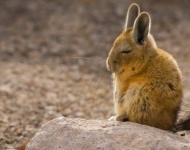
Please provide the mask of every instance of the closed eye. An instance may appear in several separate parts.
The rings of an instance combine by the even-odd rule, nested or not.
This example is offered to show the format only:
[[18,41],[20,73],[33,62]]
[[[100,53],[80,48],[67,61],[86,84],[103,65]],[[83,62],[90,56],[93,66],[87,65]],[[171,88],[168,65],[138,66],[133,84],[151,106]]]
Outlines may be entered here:
[[127,54],[131,52],[131,50],[126,50],[122,51],[122,53]]

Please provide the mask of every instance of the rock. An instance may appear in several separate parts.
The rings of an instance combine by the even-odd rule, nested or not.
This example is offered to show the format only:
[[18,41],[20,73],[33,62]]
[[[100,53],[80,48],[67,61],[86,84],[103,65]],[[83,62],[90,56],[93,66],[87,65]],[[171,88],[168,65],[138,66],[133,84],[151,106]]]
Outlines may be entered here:
[[128,122],[123,123],[115,121],[99,120],[94,120],[74,119],[70,118],[60,117],[49,122],[43,125],[39,131],[38,131],[27,145],[26,150],[109,150],[148,150],[185,150],[190,149],[190,139],[186,139],[182,136],[158,129],[151,127],[134,123]]

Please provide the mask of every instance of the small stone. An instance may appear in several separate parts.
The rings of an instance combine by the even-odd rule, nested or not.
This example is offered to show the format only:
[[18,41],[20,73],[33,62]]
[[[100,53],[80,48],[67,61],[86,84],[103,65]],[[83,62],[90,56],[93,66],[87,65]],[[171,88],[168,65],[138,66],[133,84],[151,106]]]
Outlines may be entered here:
[[0,92],[6,93],[7,94],[12,94],[12,90],[10,86],[6,85],[2,85],[1,87],[0,85]]

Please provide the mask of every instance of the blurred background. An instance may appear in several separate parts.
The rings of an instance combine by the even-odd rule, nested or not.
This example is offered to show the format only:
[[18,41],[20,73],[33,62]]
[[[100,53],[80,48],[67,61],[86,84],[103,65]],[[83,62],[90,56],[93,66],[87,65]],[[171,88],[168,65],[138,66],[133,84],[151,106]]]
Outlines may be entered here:
[[112,91],[111,74],[106,71],[105,63],[107,55],[115,39],[122,31],[125,19],[127,9],[131,3],[135,2],[139,4],[142,11],[148,11],[152,18],[152,32],[159,47],[164,49],[171,53],[178,62],[184,77],[184,98],[187,103],[190,99],[190,8],[190,4],[188,0],[147,0],[145,1],[139,0],[49,0],[1,0],[0,3],[0,150],[6,150],[23,149],[27,142],[41,126],[41,125],[54,118],[63,116],[70,117],[76,117],[88,119],[106,119],[114,114],[113,108]]

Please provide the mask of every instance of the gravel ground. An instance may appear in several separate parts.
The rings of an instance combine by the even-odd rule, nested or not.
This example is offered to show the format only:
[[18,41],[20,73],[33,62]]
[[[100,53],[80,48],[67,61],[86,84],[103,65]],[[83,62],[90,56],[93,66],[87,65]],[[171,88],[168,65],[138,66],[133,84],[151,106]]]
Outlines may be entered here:
[[[71,117],[77,117],[89,119],[106,119],[113,114],[111,75],[105,68],[105,61],[110,48],[114,40],[121,31],[123,26],[127,8],[134,1],[130,0],[106,0],[102,1],[88,0],[73,0],[69,1],[65,0],[32,0],[34,1],[26,0],[9,0],[0,2],[0,84],[0,150],[22,150],[27,142],[39,128],[44,123],[56,117],[64,116]],[[190,21],[189,17],[190,13],[190,3],[186,0],[179,1],[165,0],[146,0],[148,1],[135,0],[141,7],[143,11],[149,11],[152,17],[152,32],[157,42],[158,46],[167,50],[176,58],[182,71],[184,78],[184,94],[185,104],[188,105],[190,100],[190,58]]]

